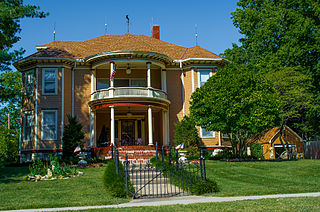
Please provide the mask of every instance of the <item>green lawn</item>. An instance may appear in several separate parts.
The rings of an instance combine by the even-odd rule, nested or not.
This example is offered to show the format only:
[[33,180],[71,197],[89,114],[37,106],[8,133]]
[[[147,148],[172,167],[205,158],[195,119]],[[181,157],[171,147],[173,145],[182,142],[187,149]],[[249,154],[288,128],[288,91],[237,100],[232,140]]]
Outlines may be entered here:
[[185,205],[173,205],[163,206],[141,207],[119,208],[111,208],[92,210],[84,210],[87,211],[113,211],[134,212],[145,211],[152,212],[173,211],[178,212],[182,211],[184,212],[207,211],[245,211],[243,212],[252,211],[320,211],[320,197],[301,197],[297,198],[288,198],[270,199],[252,200],[248,200],[229,202],[205,203]]
[[9,167],[0,169],[0,210],[9,209],[35,208],[54,207],[65,207],[72,206],[93,205],[117,204],[129,201],[128,199],[113,198],[107,194],[103,187],[102,178],[104,167],[100,168],[88,168],[80,171],[84,171],[84,176],[63,180],[43,181],[37,182],[25,181],[23,180],[24,176],[28,174],[28,167]]
[[234,162],[210,161],[206,161],[206,165],[207,177],[211,178],[216,180],[221,190],[219,193],[209,195],[228,196],[254,195],[296,193],[315,192],[320,192],[320,160],[298,160],[296,161],[280,161]]
[[[225,196],[260,195],[266,194],[287,193],[320,192],[320,160],[299,160],[297,161],[273,162],[234,162],[206,161],[207,177],[217,180],[222,192],[207,195]],[[83,170],[86,175],[65,180],[43,181],[38,182],[24,181],[24,176],[28,174],[28,167],[7,167],[0,170],[0,210],[11,209],[31,208],[60,207],[91,205],[118,204],[129,201],[129,199],[119,199],[110,197],[103,188],[102,183],[102,175],[105,168],[88,168]],[[253,205],[262,202],[274,201],[275,200],[257,200],[252,202]],[[302,202],[307,201],[320,200],[316,198],[301,198]],[[194,207],[211,207],[210,204],[199,204]],[[220,208],[220,204],[230,204],[228,203],[217,203]],[[182,208],[188,206],[178,206]],[[167,210],[167,206],[162,210]]]

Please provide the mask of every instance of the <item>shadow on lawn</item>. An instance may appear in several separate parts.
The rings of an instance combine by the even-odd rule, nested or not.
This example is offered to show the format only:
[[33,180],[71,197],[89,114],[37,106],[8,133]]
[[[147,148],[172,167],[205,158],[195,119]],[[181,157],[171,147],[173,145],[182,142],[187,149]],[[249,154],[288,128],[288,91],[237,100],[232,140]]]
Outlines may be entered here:
[[18,167],[8,167],[0,168],[0,184],[5,184],[9,183],[18,182],[24,181],[23,176],[25,176],[29,173],[29,169],[28,166],[20,166]]

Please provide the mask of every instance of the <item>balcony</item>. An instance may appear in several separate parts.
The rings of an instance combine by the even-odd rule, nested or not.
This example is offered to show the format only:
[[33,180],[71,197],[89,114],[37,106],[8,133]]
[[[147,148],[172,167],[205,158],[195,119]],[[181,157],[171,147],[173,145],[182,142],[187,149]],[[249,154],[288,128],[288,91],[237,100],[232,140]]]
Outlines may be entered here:
[[170,101],[168,100],[167,93],[161,90],[153,88],[139,87],[116,87],[112,88],[104,89],[94,91],[91,95],[91,102],[106,100],[104,101],[119,99],[145,99],[149,101],[155,100],[156,101],[162,101],[170,104]]

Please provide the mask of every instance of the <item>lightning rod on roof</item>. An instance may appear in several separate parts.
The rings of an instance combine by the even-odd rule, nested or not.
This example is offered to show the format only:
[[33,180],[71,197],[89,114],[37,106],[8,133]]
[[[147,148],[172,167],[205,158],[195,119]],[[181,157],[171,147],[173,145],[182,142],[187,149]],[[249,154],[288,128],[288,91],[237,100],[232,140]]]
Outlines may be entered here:
[[107,33],[107,24],[105,24],[105,36]]
[[55,41],[56,27],[56,23],[54,23],[54,27],[53,36],[53,41]]
[[196,46],[198,46],[198,35],[197,24],[195,24],[195,38]]
[[128,15],[126,15],[127,22],[126,20],[127,24],[127,33],[129,33],[129,23],[130,21]]

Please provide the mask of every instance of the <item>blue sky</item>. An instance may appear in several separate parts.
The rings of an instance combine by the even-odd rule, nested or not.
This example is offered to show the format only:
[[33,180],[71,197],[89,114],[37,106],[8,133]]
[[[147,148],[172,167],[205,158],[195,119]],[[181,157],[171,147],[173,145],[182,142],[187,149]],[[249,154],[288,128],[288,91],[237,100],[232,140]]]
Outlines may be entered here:
[[198,45],[208,50],[217,54],[221,53],[226,49],[231,47],[233,43],[237,43],[241,35],[235,27],[232,22],[230,13],[236,9],[236,0],[204,0],[192,1],[186,0],[182,1],[168,0],[159,1],[145,0],[71,0],[25,0],[24,4],[39,5],[41,9],[50,13],[49,17],[42,19],[36,19],[28,18],[21,20],[21,39],[15,46],[16,49],[22,47],[27,50],[25,56],[32,54],[36,51],[35,46],[53,41],[53,34],[54,24],[56,27],[56,40],[87,40],[105,34],[105,24],[107,24],[107,34],[125,34],[127,30],[126,20],[125,16],[129,14],[130,22],[130,34],[138,34],[151,35],[151,23],[160,25],[160,39],[168,42],[187,47],[195,46],[195,25],[197,25],[198,35]]

